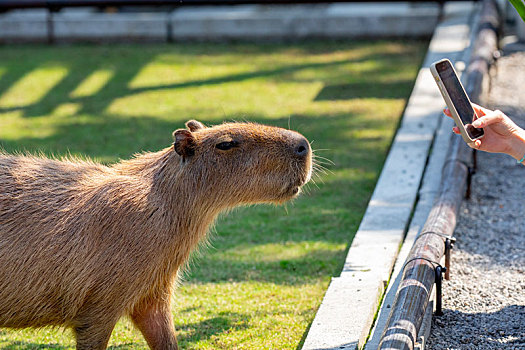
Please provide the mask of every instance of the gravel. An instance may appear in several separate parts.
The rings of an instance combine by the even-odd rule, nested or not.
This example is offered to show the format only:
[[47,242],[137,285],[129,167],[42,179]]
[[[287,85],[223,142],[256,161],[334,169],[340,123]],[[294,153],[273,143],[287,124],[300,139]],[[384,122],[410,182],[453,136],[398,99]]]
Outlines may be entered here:
[[[443,292],[444,316],[433,317],[431,334],[425,349],[525,349],[525,166],[517,164],[514,159],[506,155],[478,152],[478,169],[472,180],[471,200],[465,200],[460,210],[460,215],[455,233],[457,242],[452,252],[451,281],[444,281]],[[490,107],[502,110],[518,124],[525,128],[525,46],[514,46],[514,52],[506,51],[497,63],[490,93]]]

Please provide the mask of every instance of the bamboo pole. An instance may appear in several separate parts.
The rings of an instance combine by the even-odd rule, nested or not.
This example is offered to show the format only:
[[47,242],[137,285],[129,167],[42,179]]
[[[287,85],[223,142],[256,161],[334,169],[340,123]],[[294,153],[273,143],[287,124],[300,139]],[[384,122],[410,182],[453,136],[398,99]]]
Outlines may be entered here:
[[424,226],[409,255],[405,264],[403,277],[397,292],[390,316],[384,331],[380,345],[380,349],[413,349],[429,300],[435,280],[435,269],[444,253],[444,239],[441,235],[451,236],[455,227],[457,213],[466,188],[465,184],[469,172],[467,164],[472,153],[462,140],[454,135],[449,154],[456,155],[445,163],[442,174],[441,190],[436,200]]
[[[451,236],[455,228],[458,211],[465,192],[469,169],[472,159],[472,150],[457,135],[451,135],[452,139],[449,147],[447,160],[442,168],[442,177],[440,189],[426,222],[413,247],[405,263],[402,280],[398,288],[391,312],[383,333],[379,349],[400,349],[413,350],[436,278],[436,269],[445,251],[445,236]],[[465,87],[472,100],[479,103],[483,96],[483,92],[487,85],[488,72],[493,58],[493,53],[497,48],[497,35],[496,31],[499,26],[497,10],[493,0],[484,0],[480,16],[480,22],[476,36],[473,52],[467,70],[467,83]]]

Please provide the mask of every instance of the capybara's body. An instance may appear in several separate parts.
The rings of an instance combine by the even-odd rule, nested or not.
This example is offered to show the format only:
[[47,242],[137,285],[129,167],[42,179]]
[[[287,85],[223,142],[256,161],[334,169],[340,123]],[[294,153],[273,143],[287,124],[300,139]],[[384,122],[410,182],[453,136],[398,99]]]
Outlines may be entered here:
[[305,138],[293,131],[254,124],[231,123],[208,128],[195,121],[189,121],[187,128],[174,131],[175,145],[155,153],[146,153],[108,167],[88,161],[47,159],[42,157],[0,154],[0,326],[17,328],[51,326],[72,327],[76,336],[78,349],[104,349],[117,319],[126,315],[130,317],[153,349],[177,349],[171,314],[171,295],[179,270],[220,212],[237,205],[266,202],[282,202],[295,196],[302,185],[309,180],[311,169],[311,149]]

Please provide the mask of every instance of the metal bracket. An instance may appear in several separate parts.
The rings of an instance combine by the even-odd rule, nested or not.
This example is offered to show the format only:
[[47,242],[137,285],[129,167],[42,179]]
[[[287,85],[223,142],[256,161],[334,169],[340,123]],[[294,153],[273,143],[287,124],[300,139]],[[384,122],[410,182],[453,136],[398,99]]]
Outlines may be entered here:
[[445,243],[445,278],[446,280],[450,280],[450,269],[451,251],[456,241],[456,238],[450,236],[446,238]]
[[438,264],[435,268],[435,273],[436,295],[436,310],[435,315],[437,316],[441,316],[443,315],[442,306],[442,286],[443,272],[445,272],[446,274],[447,268],[442,266]]
[[[447,267],[442,266],[437,262],[436,262],[424,257],[415,257],[405,262],[403,269],[404,270],[409,263],[415,260],[424,260],[431,263],[434,267],[435,278],[436,290],[436,309],[435,316],[443,316],[442,307],[442,285],[443,275],[447,273],[448,269]],[[451,237],[446,238],[446,242],[450,242],[445,244],[451,247],[447,250],[450,252],[450,248],[452,247],[452,243],[455,242],[455,238]]]

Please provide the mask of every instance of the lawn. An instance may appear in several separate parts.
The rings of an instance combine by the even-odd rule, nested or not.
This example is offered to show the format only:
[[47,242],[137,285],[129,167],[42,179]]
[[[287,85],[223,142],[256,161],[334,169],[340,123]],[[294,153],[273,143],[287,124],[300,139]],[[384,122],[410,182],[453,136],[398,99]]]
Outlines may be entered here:
[[[171,144],[171,133],[189,119],[197,119],[208,125],[234,120],[249,120],[296,130],[306,135],[328,172],[320,172],[301,197],[284,206],[256,206],[238,209],[220,218],[210,237],[210,244],[195,255],[176,294],[173,313],[180,345],[185,349],[296,349],[300,346],[332,276],[338,275],[348,248],[361,220],[381,169],[426,49],[426,42],[388,41],[346,42],[315,41],[306,43],[270,44],[212,44],[73,46],[0,46],[0,147],[9,152],[28,151],[58,156],[72,154],[109,164],[143,150],[157,150]],[[0,333],[0,347],[4,349],[70,349],[75,347],[71,333],[60,329],[16,330],[2,329]],[[147,345],[128,319],[122,319],[114,330],[110,343],[114,349],[146,349]]]

